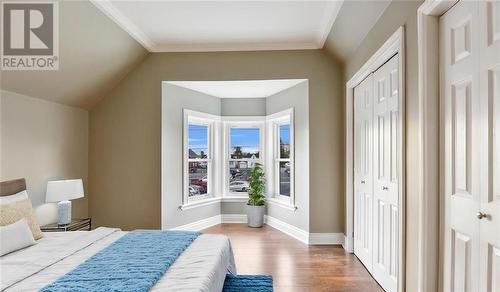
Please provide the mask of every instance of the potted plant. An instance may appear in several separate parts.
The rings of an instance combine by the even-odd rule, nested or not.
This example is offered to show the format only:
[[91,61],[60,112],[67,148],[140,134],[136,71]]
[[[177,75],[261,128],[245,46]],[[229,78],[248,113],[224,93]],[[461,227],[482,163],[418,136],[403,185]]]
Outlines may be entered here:
[[250,174],[249,188],[248,192],[249,198],[247,205],[247,209],[248,227],[262,227],[264,219],[265,205],[266,201],[265,190],[265,174],[261,164],[257,163],[252,167]]

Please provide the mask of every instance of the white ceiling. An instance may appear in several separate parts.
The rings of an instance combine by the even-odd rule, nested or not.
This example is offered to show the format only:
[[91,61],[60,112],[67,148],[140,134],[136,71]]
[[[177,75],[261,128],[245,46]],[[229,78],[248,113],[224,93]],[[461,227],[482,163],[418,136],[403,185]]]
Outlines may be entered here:
[[233,81],[167,81],[167,83],[186,88],[220,98],[259,98],[268,97],[307,80],[305,79],[280,79],[278,80],[255,80]]
[[257,0],[243,1],[183,1],[91,0],[97,7],[112,19],[146,48],[153,52],[263,50],[298,49],[315,49],[322,48],[344,0],[314,1],[261,1]]

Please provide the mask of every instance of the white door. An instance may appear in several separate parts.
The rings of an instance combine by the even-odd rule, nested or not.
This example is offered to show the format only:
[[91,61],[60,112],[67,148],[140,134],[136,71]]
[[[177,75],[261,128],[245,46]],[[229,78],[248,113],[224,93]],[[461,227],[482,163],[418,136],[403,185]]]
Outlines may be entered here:
[[481,114],[480,120],[482,132],[482,137],[480,148],[481,157],[480,194],[480,215],[484,214],[486,217],[480,219],[480,256],[479,291],[485,291],[500,292],[500,1],[477,2],[480,34],[479,45],[480,54],[479,67],[480,96],[481,104],[480,110]]
[[444,119],[444,157],[441,158],[444,163],[444,240],[444,276],[443,287],[445,291],[478,291],[478,284],[477,273],[479,266],[479,222],[475,217],[479,207],[480,183],[480,131],[479,108],[479,82],[477,72],[479,60],[477,4],[467,1],[461,1],[440,18],[441,76],[441,90]]
[[354,215],[354,253],[371,273],[372,267],[372,252],[373,206],[372,185],[373,187],[373,144],[373,111],[372,92],[373,88],[372,75],[370,75],[354,89],[354,143],[355,147],[354,160]]
[[500,291],[500,189],[499,158],[500,146],[499,142],[500,76],[500,2],[488,2],[460,1],[440,18],[440,47],[441,87],[443,123],[444,200],[444,236],[443,291]]
[[399,115],[398,111],[399,89],[398,55],[396,55],[373,73],[373,88],[374,118],[373,122],[374,136],[374,173],[373,194],[374,198],[373,219],[373,262],[372,275],[386,291],[397,291],[398,260],[399,256],[398,247],[399,214],[398,205],[398,159]]
[[399,121],[398,104],[400,91],[399,86],[398,55],[396,55],[369,76],[354,89],[354,194],[354,251],[357,256],[381,286],[387,291],[397,291],[398,285],[398,264],[399,258],[398,241],[399,219],[398,200],[399,184],[398,180],[399,134]]

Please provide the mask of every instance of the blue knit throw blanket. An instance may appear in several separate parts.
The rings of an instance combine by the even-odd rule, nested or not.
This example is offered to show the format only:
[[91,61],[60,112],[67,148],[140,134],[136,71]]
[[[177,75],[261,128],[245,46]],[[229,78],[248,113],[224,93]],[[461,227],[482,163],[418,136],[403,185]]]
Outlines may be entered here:
[[54,282],[40,290],[44,292],[65,291],[149,291],[181,254],[201,233],[197,232],[177,231],[143,231],[128,233],[101,251],[91,257],[77,267]]

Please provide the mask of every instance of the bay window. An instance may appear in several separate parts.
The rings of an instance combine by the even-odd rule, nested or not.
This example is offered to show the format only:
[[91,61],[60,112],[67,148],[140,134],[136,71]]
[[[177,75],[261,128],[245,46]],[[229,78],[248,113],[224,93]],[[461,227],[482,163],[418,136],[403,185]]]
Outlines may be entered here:
[[247,199],[249,188],[251,170],[257,163],[261,164],[266,171],[266,192],[270,201],[290,209],[294,209],[294,140],[293,109],[283,111],[268,116],[246,117],[221,117],[184,109],[184,191],[183,207],[190,208],[223,200],[243,202]]

